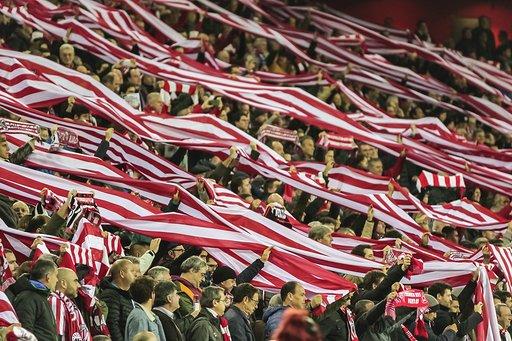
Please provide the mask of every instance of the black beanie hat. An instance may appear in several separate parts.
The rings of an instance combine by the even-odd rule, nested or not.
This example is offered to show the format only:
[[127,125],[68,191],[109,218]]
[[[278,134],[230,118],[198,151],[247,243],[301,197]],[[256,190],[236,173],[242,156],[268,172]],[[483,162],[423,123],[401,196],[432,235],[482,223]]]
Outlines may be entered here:
[[237,276],[236,272],[234,270],[227,266],[220,266],[215,269],[215,270],[212,275],[212,282],[217,285],[226,280],[231,279],[235,279],[236,281]]

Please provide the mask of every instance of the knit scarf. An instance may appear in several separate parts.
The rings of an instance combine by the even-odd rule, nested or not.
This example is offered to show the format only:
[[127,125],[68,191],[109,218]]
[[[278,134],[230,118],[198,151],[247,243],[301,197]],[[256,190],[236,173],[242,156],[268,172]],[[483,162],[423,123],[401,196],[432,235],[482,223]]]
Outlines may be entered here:
[[39,126],[31,123],[15,121],[2,118],[0,121],[0,133],[20,134],[24,134],[32,136],[39,139]]
[[402,324],[401,327],[403,332],[407,337],[409,341],[415,341],[417,340],[405,325]]
[[[420,336],[428,339],[428,334],[423,317],[424,313],[428,310],[429,304],[422,291],[413,289],[399,292],[396,298],[392,300],[390,300],[386,303],[385,314],[395,319],[396,317],[395,309],[398,307],[408,307],[417,309],[417,314],[415,324],[414,335]],[[402,328],[411,341],[416,340],[407,328],[402,325]]]
[[359,341],[359,339],[356,332],[354,320],[353,315],[350,309],[346,307],[342,306],[340,310],[346,317],[348,325],[349,339],[349,341]]
[[223,339],[223,341],[231,341],[231,337],[230,332],[228,326],[228,321],[225,317],[221,316],[222,317],[219,317],[220,322],[220,326],[221,332]]

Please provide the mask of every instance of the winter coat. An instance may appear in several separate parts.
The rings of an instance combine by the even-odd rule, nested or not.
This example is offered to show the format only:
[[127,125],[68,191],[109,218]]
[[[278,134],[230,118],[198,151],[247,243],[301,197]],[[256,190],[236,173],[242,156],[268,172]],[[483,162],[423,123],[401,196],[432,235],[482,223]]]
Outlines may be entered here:
[[229,309],[224,316],[228,321],[229,329],[232,341],[254,341],[255,338],[249,317],[235,305],[232,305]]
[[27,329],[35,335],[39,341],[56,341],[58,338],[55,319],[50,305],[48,301],[48,297],[51,292],[45,285],[40,282],[32,280],[22,281],[22,286],[14,301],[13,305],[23,328]]
[[106,321],[112,341],[124,341],[125,328],[128,317],[133,309],[134,305],[129,292],[121,289],[112,284],[111,278],[106,277],[100,284],[101,291],[98,298],[106,304],[108,311]]
[[195,318],[187,332],[186,339],[188,341],[223,341],[223,337],[221,332],[220,321],[219,317],[214,317],[206,308],[202,308],[198,316]]
[[265,340],[270,339],[280,323],[285,310],[288,307],[281,306],[276,307],[270,307],[264,312],[263,316],[263,320],[265,323]]

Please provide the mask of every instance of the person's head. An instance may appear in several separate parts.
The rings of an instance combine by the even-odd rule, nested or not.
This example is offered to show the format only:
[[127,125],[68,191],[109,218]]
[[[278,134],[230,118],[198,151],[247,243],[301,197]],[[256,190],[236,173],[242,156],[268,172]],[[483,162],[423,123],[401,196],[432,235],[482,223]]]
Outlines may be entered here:
[[269,195],[267,199],[267,205],[272,205],[270,204],[276,203],[284,207],[284,200],[282,196],[279,194],[277,193],[273,193]]
[[320,329],[313,319],[308,314],[307,310],[287,309],[284,313],[280,324],[274,333],[271,339],[278,341],[298,340],[303,341],[321,341],[323,338]]
[[117,81],[116,83],[116,77],[114,73],[110,72],[104,76],[103,77],[101,81],[104,85],[112,91],[116,93],[119,93],[119,85]]
[[493,241],[497,239],[496,237],[496,233],[495,231],[487,230],[482,232],[482,236],[488,240],[489,241]]
[[132,256],[136,257],[140,257],[146,252],[149,250],[149,244],[143,243],[134,243],[130,245],[129,254]]
[[510,307],[503,303],[501,303],[496,305],[496,312],[498,323],[504,330],[506,330],[510,327],[512,319],[512,313]]
[[217,261],[212,257],[211,256],[207,256],[207,260],[206,261],[209,273],[212,273],[217,269],[218,265]]
[[73,46],[69,44],[64,44],[60,46],[59,51],[59,59],[62,65],[67,66],[69,66],[68,67],[72,65],[75,57],[75,51]]
[[154,333],[146,331],[143,331],[138,333],[133,337],[132,341],[159,341],[159,340]]
[[227,266],[221,266],[216,268],[212,275],[212,283],[223,288],[226,292],[230,292],[236,284],[236,280],[237,276],[236,272],[231,268]]
[[459,242],[459,238],[458,231],[453,227],[449,226],[445,226],[444,228],[443,226],[442,232],[443,236],[448,240],[453,241],[451,242],[457,243]]
[[181,271],[181,277],[185,278],[190,282],[197,288],[199,288],[200,284],[204,278],[206,274],[207,270],[207,265],[205,261],[198,256],[192,256],[184,261],[181,265],[180,269]]
[[172,312],[176,311],[180,307],[179,298],[177,291],[177,286],[171,281],[161,281],[156,284],[155,289],[155,298],[154,307],[163,307]]
[[485,131],[481,129],[476,129],[474,133],[474,141],[480,144],[484,144],[485,142],[486,137],[485,136]]
[[449,309],[451,313],[458,314],[460,313],[460,305],[457,297],[453,295],[452,296],[452,300],[450,305],[450,309]]
[[452,287],[449,285],[445,283],[441,282],[436,282],[430,286],[428,290],[428,294],[432,295],[435,299],[436,298],[440,305],[441,305],[449,309],[451,305],[452,299]]
[[373,174],[381,176],[383,173],[383,165],[381,160],[377,158],[373,158],[368,161],[368,171]]
[[372,158],[373,154],[373,147],[370,145],[365,143],[361,143],[363,144],[360,144],[359,149],[360,154],[367,159],[368,159]]
[[14,272],[19,266],[15,255],[12,250],[8,249],[5,249],[4,251],[5,257],[10,269],[11,273],[15,273]]
[[357,301],[354,307],[354,313],[356,317],[359,317],[370,310],[374,307],[374,301],[364,299],[362,300]]
[[314,156],[315,148],[315,146],[313,138],[309,136],[306,136],[302,138],[301,143],[301,148],[304,155],[305,156],[310,158]]
[[305,290],[302,285],[297,282],[293,281],[289,281],[282,286],[280,293],[281,298],[284,306],[289,306],[296,309],[305,309],[305,303],[306,299]]
[[279,141],[272,141],[271,144],[271,148],[277,153],[282,156],[284,156],[285,152],[284,153],[284,148],[283,144]]
[[494,296],[497,296],[500,300],[503,303],[512,308],[512,294],[507,291],[498,291],[496,292],[495,292]]
[[120,259],[113,263],[111,267],[110,271],[112,278],[112,282],[122,289],[127,291],[136,278],[137,274],[136,268],[130,260],[126,259]]
[[129,260],[133,264],[132,266],[132,270],[135,275],[135,278],[141,277],[142,275],[141,269],[140,266],[140,260],[138,257],[132,256],[125,256],[120,259],[125,259]]
[[241,113],[235,120],[234,123],[236,127],[243,131],[247,131],[249,127],[249,116]]
[[330,162],[334,161],[334,150],[332,149],[328,149],[330,150],[327,150],[324,156],[324,163],[327,164]]
[[0,158],[4,160],[5,160],[9,159],[10,155],[9,148],[5,134],[1,133],[0,134]]
[[484,16],[480,16],[479,19],[479,27],[485,29],[489,29],[490,25],[490,22],[488,17]]
[[58,280],[57,273],[58,275],[57,265],[52,261],[44,259],[39,259],[34,265],[30,273],[30,278],[43,284],[52,291],[54,291]]
[[251,194],[251,184],[250,180],[251,180],[249,176],[245,174],[241,175],[238,175],[234,178],[232,180],[230,184],[230,189],[234,192],[239,195],[242,194]]
[[142,81],[142,75],[139,69],[137,68],[131,68],[128,73],[128,84],[135,86],[140,86]]
[[216,286],[209,286],[202,291],[202,295],[200,299],[200,303],[201,307],[205,308],[209,308],[213,310],[220,316],[224,315],[226,308],[226,298],[225,293],[223,288]]
[[131,285],[129,291],[131,296],[134,301],[140,304],[145,304],[149,303],[152,307],[155,299],[155,287],[156,281],[152,278],[148,276],[141,276],[134,281]]
[[322,225],[318,225],[311,228],[308,233],[308,237],[318,242],[327,246],[332,246],[332,240],[333,242],[332,234],[332,230],[327,227]]
[[154,92],[152,92],[147,95],[147,105],[152,109],[158,113],[162,112],[163,106],[163,102],[161,98],[160,93]]
[[172,259],[175,259],[182,255],[185,251],[185,250],[184,246],[180,244],[180,245],[173,246],[168,252],[168,256]]
[[372,247],[370,245],[366,244],[362,244],[358,245],[352,249],[351,254],[352,254],[371,260],[375,260]]
[[78,279],[77,274],[73,270],[66,268],[58,268],[56,289],[68,297],[72,298],[76,298],[78,294],[78,290],[81,286]]
[[232,292],[233,298],[233,304],[235,305],[244,312],[248,315],[252,315],[258,306],[259,298],[259,290],[252,285],[248,283],[243,283],[233,288]]
[[433,321],[436,319],[437,315],[437,311],[439,308],[439,303],[436,298],[431,295],[427,294],[424,294],[424,295],[428,302],[429,306],[428,310],[426,311],[424,316],[427,321]]
[[362,285],[363,289],[368,290],[372,290],[376,288],[382,281],[386,276],[384,272],[377,270],[371,270],[363,277],[363,281]]
[[161,266],[157,266],[153,267],[147,271],[147,275],[154,279],[156,282],[165,281],[170,281],[171,279],[170,271],[168,268]]
[[29,208],[27,204],[21,201],[16,201],[12,206],[13,211],[15,212],[18,217],[18,219],[20,219],[24,216],[29,214]]

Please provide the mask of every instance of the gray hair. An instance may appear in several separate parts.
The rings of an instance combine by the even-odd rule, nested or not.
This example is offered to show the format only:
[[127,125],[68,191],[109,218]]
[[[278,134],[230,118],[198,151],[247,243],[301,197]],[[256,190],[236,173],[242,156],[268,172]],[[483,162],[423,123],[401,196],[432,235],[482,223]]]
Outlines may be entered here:
[[208,308],[213,308],[213,301],[216,300],[220,300],[221,296],[221,295],[224,291],[224,289],[220,287],[216,286],[210,286],[206,288],[202,291],[202,295],[200,299],[200,303],[201,307]]
[[327,227],[323,225],[317,225],[319,226],[315,226],[310,229],[308,235],[309,238],[314,240],[318,240],[322,239],[325,235],[333,231]]
[[67,49],[70,49],[74,51],[74,46],[70,44],[69,44],[65,43],[67,44],[62,44],[59,48],[59,52]]
[[155,280],[159,280],[160,277],[165,274],[170,274],[170,270],[168,268],[161,266],[156,266],[154,267],[153,267],[147,271],[147,275],[151,277]]
[[180,269],[182,274],[183,273],[194,272],[198,272],[202,269],[207,267],[206,263],[203,259],[198,256],[191,256],[182,263]]

